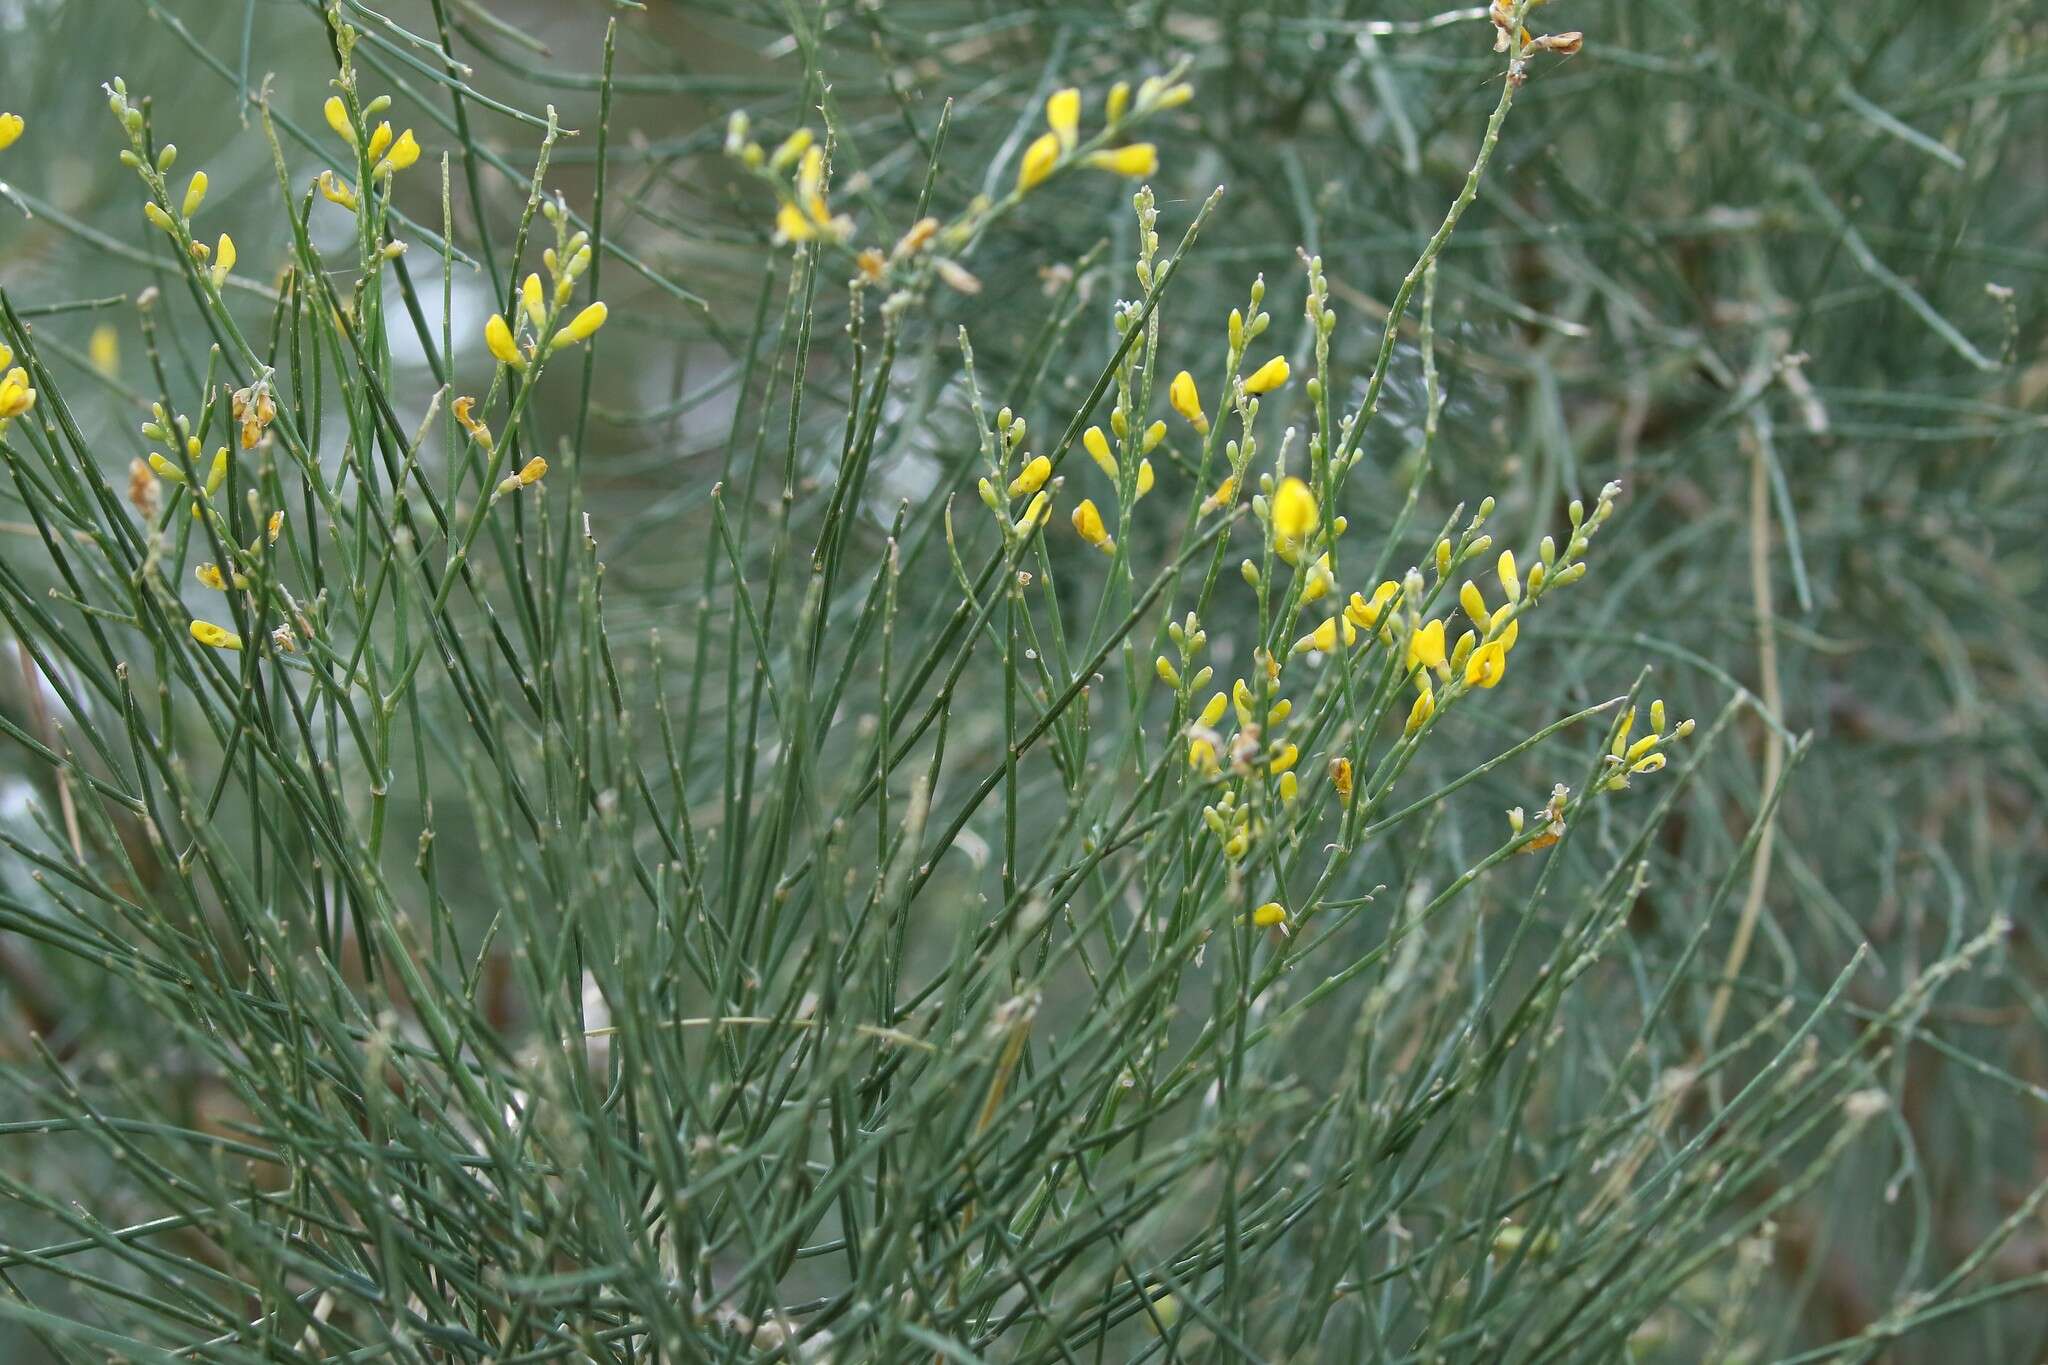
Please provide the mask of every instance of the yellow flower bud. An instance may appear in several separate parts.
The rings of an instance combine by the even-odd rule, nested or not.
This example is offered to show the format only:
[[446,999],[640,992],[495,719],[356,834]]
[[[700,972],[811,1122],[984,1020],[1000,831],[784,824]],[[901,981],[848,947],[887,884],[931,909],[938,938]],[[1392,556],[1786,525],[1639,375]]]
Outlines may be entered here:
[[391,145],[393,138],[393,131],[388,121],[380,121],[371,135],[367,151],[369,161],[375,166],[382,158]]
[[1154,488],[1155,478],[1153,467],[1148,459],[1141,459],[1137,472],[1135,494],[1136,498],[1141,499]]
[[608,317],[608,306],[601,301],[592,303],[580,311],[571,321],[558,331],[550,343],[550,350],[586,341],[603,327]]
[[1463,585],[1460,591],[1460,603],[1467,615],[1482,632],[1486,629],[1491,618],[1481,593],[1475,584],[1468,580]]
[[1106,98],[1105,111],[1107,121],[1112,124],[1119,122],[1128,110],[1131,96],[1131,88],[1128,82],[1119,81],[1112,86]]
[[1661,698],[1653,701],[1651,710],[1650,721],[1652,731],[1661,734],[1664,729],[1667,715],[1664,702]]
[[1202,409],[1196,384],[1191,374],[1185,369],[1176,374],[1170,383],[1168,396],[1170,404],[1179,415],[1191,425],[1198,434],[1206,435],[1210,424]]
[[522,302],[529,319],[536,330],[545,326],[547,308],[542,282],[536,271],[527,276],[522,288]]
[[1215,747],[1208,739],[1198,737],[1190,741],[1188,759],[1191,768],[1212,773],[1217,770],[1218,764]]
[[1052,465],[1050,459],[1044,456],[1036,456],[1029,460],[1008,486],[1008,495],[1012,499],[1036,492],[1042,488],[1052,473]]
[[1020,528],[1027,533],[1044,524],[1050,513],[1051,499],[1047,492],[1041,491],[1033,497],[1019,523]]
[[4,151],[20,138],[25,128],[25,122],[21,115],[10,113],[0,113],[0,151]]
[[1435,710],[1433,694],[1425,677],[1421,690],[1412,706],[1404,728],[1404,735],[1412,736],[1428,722]]
[[1246,394],[1260,395],[1282,387],[1289,381],[1291,372],[1287,359],[1276,355],[1243,381]]
[[500,362],[514,368],[524,368],[527,360],[520,353],[514,341],[512,331],[501,315],[493,314],[488,320],[485,327],[485,339],[488,350]]
[[1083,433],[1082,442],[1086,451],[1107,476],[1114,480],[1119,476],[1119,465],[1112,452],[1106,436],[1099,426],[1090,426]]
[[1199,715],[1200,722],[1204,727],[1213,728],[1222,720],[1228,704],[1225,694],[1218,690],[1205,705]]
[[1512,603],[1520,600],[1522,587],[1517,570],[1516,560],[1512,550],[1503,550],[1498,558],[1497,569],[1500,582],[1508,600]]
[[1160,679],[1169,686],[1178,689],[1181,683],[1179,672],[1168,657],[1163,654],[1155,659],[1155,671]]
[[193,619],[188,627],[194,640],[204,646],[224,650],[239,651],[242,647],[242,640],[238,635],[214,623]]
[[1098,509],[1091,499],[1084,499],[1072,512],[1072,523],[1076,531],[1086,542],[1105,553],[1112,553],[1116,545],[1107,531]]
[[1287,916],[1286,908],[1276,900],[1261,905],[1252,912],[1252,921],[1255,926],[1264,928],[1285,923]]
[[1226,477],[1201,506],[1201,513],[1205,515],[1232,505],[1236,489],[1236,481],[1234,477]]
[[1299,757],[1298,747],[1292,742],[1284,743],[1268,765],[1269,774],[1277,775],[1287,772],[1293,768]]
[[1028,146],[1020,164],[1017,185],[1018,192],[1028,192],[1049,177],[1057,164],[1061,149],[1060,140],[1056,134],[1049,132],[1041,135]]
[[205,172],[201,170],[194,173],[190,180],[182,202],[181,213],[188,219],[198,212],[207,194],[209,181]]
[[1078,89],[1069,87],[1055,92],[1046,101],[1046,120],[1064,151],[1072,151],[1078,141],[1078,125],[1081,108],[1081,97]]
[[224,284],[237,260],[238,254],[232,237],[224,233],[219,236],[210,275],[215,288],[219,289]]
[[175,233],[175,226],[170,217],[159,205],[152,201],[144,204],[143,211],[147,220],[154,226],[167,233]]
[[1167,432],[1166,424],[1161,420],[1155,420],[1146,428],[1141,441],[1141,452],[1148,454],[1162,442]]
[[329,127],[340,137],[352,146],[356,143],[356,132],[350,121],[346,105],[342,98],[337,95],[328,97],[323,106],[323,113]]
[[1159,163],[1156,148],[1152,143],[1137,143],[1093,153],[1088,159],[1089,166],[1134,179],[1148,177],[1158,173]]

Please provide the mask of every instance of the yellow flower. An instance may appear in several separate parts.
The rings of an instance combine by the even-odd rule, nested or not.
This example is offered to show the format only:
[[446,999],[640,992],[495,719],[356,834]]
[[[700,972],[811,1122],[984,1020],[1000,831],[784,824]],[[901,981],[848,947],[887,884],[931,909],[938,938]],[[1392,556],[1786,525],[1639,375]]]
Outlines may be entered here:
[[567,324],[557,332],[549,345],[550,351],[587,340],[603,327],[608,317],[608,306],[601,301],[591,303],[583,309]]
[[36,391],[29,386],[27,372],[19,367],[8,369],[0,379],[0,424],[24,414],[32,408],[36,400]]
[[1199,715],[1199,721],[1204,727],[1213,728],[1222,720],[1228,703],[1224,692],[1218,691],[1212,696]]
[[410,128],[400,134],[385,156],[377,160],[373,168],[373,176],[385,179],[396,172],[407,169],[417,162],[422,152]]
[[237,260],[238,254],[232,237],[224,233],[219,237],[210,273],[210,277],[217,291],[223,286]]
[[544,458],[536,456],[530,459],[515,473],[502,480],[498,486],[497,491],[500,495],[508,494],[537,483],[547,474],[549,466]]
[[1503,550],[1498,558],[1497,572],[1504,591],[1510,603],[1519,601],[1522,590],[1514,554],[1511,550]]
[[1095,152],[1088,157],[1088,164],[1092,167],[1131,178],[1150,177],[1158,172],[1159,162],[1155,145],[1150,143],[1137,143]]
[[1008,486],[1008,497],[1015,498],[1037,492],[1048,480],[1053,469],[1049,457],[1037,456],[1029,460]]
[[1276,900],[1261,905],[1252,912],[1252,921],[1254,925],[1261,928],[1284,924],[1287,918],[1285,907]]
[[190,623],[189,630],[195,641],[208,647],[225,650],[237,651],[242,648],[242,640],[238,635],[216,624],[194,618]]
[[1135,494],[1136,499],[1142,499],[1154,487],[1155,479],[1154,471],[1149,459],[1141,459],[1137,472]]
[[1141,440],[1141,452],[1148,454],[1164,440],[1167,430],[1164,420],[1155,420],[1146,428]]
[[20,138],[25,128],[25,122],[22,116],[12,113],[0,113],[0,151],[4,151]]
[[1020,164],[1017,185],[1018,192],[1029,191],[1049,177],[1057,163],[1061,148],[1060,138],[1054,133],[1049,132],[1041,135],[1028,146]]
[[1083,432],[1082,442],[1087,452],[1102,471],[1113,480],[1119,476],[1119,464],[1111,450],[1106,436],[1099,426],[1091,426]]
[[1310,633],[1300,638],[1293,646],[1296,654],[1314,651],[1327,654],[1334,652],[1336,647],[1339,617],[1333,616],[1325,620]]
[[393,140],[393,131],[388,121],[381,121],[371,135],[367,152],[368,158],[373,166],[380,162]]
[[1214,744],[1206,738],[1197,737],[1190,741],[1188,759],[1191,768],[1211,773],[1217,770],[1218,762]]
[[1411,673],[1418,665],[1432,669],[1443,664],[1445,659],[1444,623],[1440,618],[1426,624],[1411,635],[1408,643],[1405,666]]
[[1288,382],[1291,372],[1289,365],[1284,357],[1276,356],[1270,359],[1243,382],[1246,393],[1252,395],[1260,395],[1282,387]]
[[1421,690],[1412,706],[1404,728],[1404,735],[1413,735],[1428,722],[1435,709],[1433,694],[1426,677],[1420,678]]
[[786,199],[777,210],[777,240],[785,242],[804,241],[823,236],[835,241],[843,241],[852,231],[852,221],[844,216],[833,216],[824,196],[825,156],[822,146],[808,145],[802,155],[796,180],[794,203]]
[[96,370],[105,375],[112,376],[118,374],[120,357],[119,332],[110,324],[100,324],[91,334],[88,344],[88,354]]
[[350,121],[345,102],[338,96],[330,96],[323,105],[323,114],[330,128],[340,137],[353,146],[356,141],[356,133]]
[[1050,514],[1051,498],[1047,492],[1041,491],[1032,498],[1019,522],[1019,529],[1027,533],[1044,524]]
[[318,178],[317,185],[322,196],[352,212],[357,210],[358,200],[354,191],[347,181],[340,179],[330,170],[323,170]]
[[1335,586],[1334,574],[1331,568],[1329,555],[1326,551],[1310,566],[1301,596],[1301,602],[1305,604],[1313,602],[1327,595]]
[[1460,589],[1460,601],[1462,608],[1480,631],[1484,633],[1492,616],[1484,604],[1483,596],[1475,584],[1467,580]]
[[1501,641],[1497,640],[1475,650],[1467,662],[1464,671],[1464,679],[1467,685],[1491,689],[1496,685],[1504,675],[1506,664],[1506,649]]
[[1169,387],[1169,401],[1174,410],[1200,434],[1206,435],[1209,427],[1209,422],[1202,409],[1196,384],[1189,371],[1183,370],[1174,375]]
[[1332,783],[1341,801],[1349,803],[1353,788],[1353,770],[1349,758],[1339,757],[1332,760],[1329,767]]
[[1072,523],[1076,531],[1086,542],[1105,553],[1113,553],[1115,546],[1114,539],[1108,533],[1098,509],[1091,499],[1084,499],[1072,512]]
[[546,325],[546,301],[542,283],[538,272],[527,275],[522,287],[521,302],[531,323],[538,330]]
[[143,205],[144,216],[152,225],[169,234],[175,234],[176,228],[168,213],[152,200]]
[[181,211],[184,217],[189,219],[196,214],[203,203],[208,190],[209,180],[205,172],[201,170],[195,172],[190,180],[182,202]]
[[1105,113],[1107,121],[1112,125],[1120,121],[1128,109],[1131,95],[1131,88],[1128,82],[1118,81],[1111,88],[1105,100]]
[[1319,509],[1313,493],[1305,482],[1294,476],[1283,480],[1273,496],[1271,514],[1276,550],[1288,563],[1296,563],[1320,523]]
[[1287,772],[1293,768],[1299,757],[1298,747],[1290,742],[1282,745],[1268,765],[1268,774],[1277,775]]
[[1078,141],[1078,124],[1081,107],[1081,97],[1078,89],[1070,87],[1057,91],[1049,97],[1046,106],[1046,118],[1063,151],[1072,151]]
[[807,127],[799,127],[785,138],[768,160],[768,168],[779,173],[798,160],[815,142],[815,134]]
[[1233,504],[1236,488],[1236,478],[1227,476],[1203,503],[1200,510],[1205,515]]
[[511,329],[501,315],[493,314],[485,324],[485,340],[490,353],[503,364],[517,368],[524,368],[527,360],[517,349]]

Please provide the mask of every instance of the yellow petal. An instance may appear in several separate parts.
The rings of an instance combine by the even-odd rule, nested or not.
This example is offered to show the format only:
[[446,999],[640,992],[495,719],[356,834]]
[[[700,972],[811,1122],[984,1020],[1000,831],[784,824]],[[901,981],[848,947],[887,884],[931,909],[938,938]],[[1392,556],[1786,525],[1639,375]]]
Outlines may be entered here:
[[1064,150],[1072,151],[1077,141],[1081,101],[1080,90],[1070,87],[1057,91],[1049,97],[1046,106],[1047,122]]

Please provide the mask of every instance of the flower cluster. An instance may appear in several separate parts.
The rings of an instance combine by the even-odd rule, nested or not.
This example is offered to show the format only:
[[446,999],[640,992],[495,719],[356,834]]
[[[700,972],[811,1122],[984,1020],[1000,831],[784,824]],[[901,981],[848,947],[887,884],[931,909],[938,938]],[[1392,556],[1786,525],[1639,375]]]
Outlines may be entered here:
[[194,171],[181,195],[173,195],[168,177],[179,155],[175,144],[167,143],[150,156],[144,112],[129,101],[124,81],[117,76],[107,87],[109,107],[129,139],[130,146],[120,153],[120,161],[140,177],[151,197],[143,203],[143,214],[150,224],[166,234],[201,267],[217,292],[225,283],[238,258],[233,237],[223,232],[211,248],[194,235],[193,220],[205,202],[210,183],[205,170]]
[[499,363],[520,371],[563,348],[590,339],[608,320],[608,306],[600,301],[590,303],[565,322],[561,320],[575,292],[577,281],[588,271],[592,254],[587,231],[570,232],[568,216],[558,201],[543,202],[543,212],[555,229],[556,245],[543,251],[543,263],[551,280],[544,284],[538,272],[528,274],[521,287],[519,304],[509,324],[503,314],[493,314],[486,323],[484,337],[488,350]]
[[1080,131],[1083,98],[1078,88],[1062,88],[1048,97],[1045,108],[1048,129],[1027,146],[1019,166],[1015,192],[1020,195],[1037,187],[1066,165],[1080,164],[1130,178],[1145,178],[1157,173],[1159,163],[1156,146],[1148,141],[1103,146],[1128,119],[1175,107],[1192,99],[1192,86],[1156,75],[1139,84],[1134,98],[1129,82],[1117,82],[1105,99],[1105,130],[1083,146]]

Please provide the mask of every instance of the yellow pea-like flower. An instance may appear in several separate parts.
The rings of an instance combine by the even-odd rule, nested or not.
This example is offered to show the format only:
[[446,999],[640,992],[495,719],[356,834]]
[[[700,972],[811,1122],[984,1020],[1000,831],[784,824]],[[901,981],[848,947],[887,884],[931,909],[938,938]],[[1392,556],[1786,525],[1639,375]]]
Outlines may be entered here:
[[1252,913],[1252,923],[1258,927],[1269,927],[1286,923],[1287,916],[1286,908],[1278,901],[1271,901],[1257,907]]
[[1212,773],[1217,770],[1218,764],[1215,746],[1207,739],[1198,737],[1190,741],[1188,758],[1190,767],[1202,771]]
[[1200,723],[1205,727],[1213,728],[1222,720],[1228,705],[1226,695],[1219,690],[1206,703],[1199,716]]
[[579,312],[571,321],[558,331],[550,343],[550,350],[586,341],[603,327],[608,317],[608,306],[601,301],[591,303]]
[[1095,152],[1088,158],[1089,166],[1126,177],[1135,178],[1150,177],[1158,172],[1159,162],[1155,145],[1150,143],[1137,143]]
[[1288,772],[1298,762],[1299,752],[1298,748],[1293,742],[1284,743],[1268,765],[1268,774],[1277,775]]
[[1302,603],[1306,604],[1321,599],[1335,588],[1335,580],[1327,551],[1310,566],[1301,596]]
[[339,95],[328,97],[323,106],[323,114],[330,129],[352,146],[356,143],[356,132],[350,121],[345,103]]
[[374,167],[383,157],[392,144],[394,134],[389,121],[380,121],[371,134],[367,150],[368,159]]
[[1206,435],[1209,428],[1209,422],[1202,408],[1198,390],[1194,379],[1188,371],[1180,370],[1170,382],[1168,396],[1171,407],[1200,434]]
[[1141,459],[1137,473],[1135,495],[1137,499],[1142,499],[1151,491],[1155,483],[1155,474],[1149,459]]
[[317,185],[322,196],[352,212],[358,209],[358,200],[354,190],[347,181],[340,179],[330,170],[323,170],[318,178]]
[[28,377],[25,370],[15,366],[0,377],[0,423],[25,414],[32,408],[36,400],[36,391],[28,384]]
[[1046,110],[1047,121],[1063,150],[1070,151],[1077,145],[1081,98],[1079,89],[1070,87],[1055,92],[1047,99]]
[[544,327],[546,322],[546,301],[542,282],[538,272],[527,275],[522,288],[522,303],[529,319],[536,329]]
[[526,360],[516,346],[511,329],[501,314],[493,314],[486,323],[485,330],[486,345],[490,352],[499,362],[514,368],[524,368]]
[[1494,641],[1475,650],[1465,664],[1464,679],[1467,685],[1491,689],[1496,685],[1504,675],[1506,664],[1506,650],[1500,641]]
[[1275,356],[1263,364],[1250,376],[1243,381],[1246,394],[1259,395],[1278,389],[1287,383],[1291,375],[1290,367],[1285,357]]
[[239,651],[244,646],[240,636],[218,625],[198,618],[190,621],[189,629],[193,639],[202,645],[222,650]]
[[1305,482],[1294,476],[1284,479],[1272,497],[1271,514],[1276,550],[1289,564],[1297,561],[1320,522],[1319,508],[1313,493]]
[[1018,192],[1028,191],[1040,184],[1050,176],[1058,161],[1061,149],[1060,140],[1055,133],[1048,132],[1039,136],[1027,147],[1020,164],[1017,185]]
[[1049,458],[1041,455],[1031,458],[1008,486],[1008,496],[1012,499],[1037,492],[1048,480],[1052,472],[1052,465]]
[[25,121],[22,116],[9,112],[0,114],[0,151],[4,151],[19,139],[25,129]]
[[1412,735],[1425,725],[1434,714],[1435,704],[1432,691],[1425,677],[1422,681],[1422,688],[1412,706],[1404,728],[1404,735]]
[[398,171],[406,170],[418,161],[421,149],[411,129],[407,129],[400,134],[387,153],[375,164],[373,173],[380,177],[387,177]]
[[1112,553],[1115,548],[1114,539],[1108,533],[1098,509],[1091,499],[1084,499],[1072,512],[1072,524],[1083,540],[1105,553]]
[[1623,755],[1625,761],[1632,763],[1655,750],[1661,741],[1661,735],[1652,733],[1630,744]]
[[1407,649],[1405,666],[1410,672],[1419,666],[1434,669],[1445,662],[1444,622],[1437,618],[1410,635]]
[[1312,631],[1298,640],[1294,646],[1294,653],[1321,652],[1327,654],[1335,651],[1337,639],[1338,618],[1334,616],[1325,620]]
[[1082,441],[1084,448],[1097,465],[1111,480],[1119,476],[1119,464],[1111,450],[1107,437],[1099,426],[1091,426],[1083,432]]
[[1390,579],[1378,585],[1369,601],[1362,593],[1353,592],[1346,608],[1346,618],[1360,628],[1369,630],[1377,626],[1387,607],[1399,592],[1399,585]]

